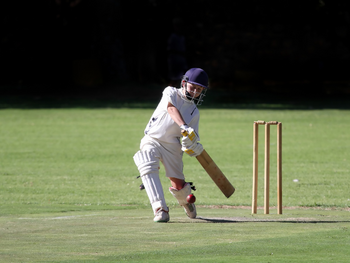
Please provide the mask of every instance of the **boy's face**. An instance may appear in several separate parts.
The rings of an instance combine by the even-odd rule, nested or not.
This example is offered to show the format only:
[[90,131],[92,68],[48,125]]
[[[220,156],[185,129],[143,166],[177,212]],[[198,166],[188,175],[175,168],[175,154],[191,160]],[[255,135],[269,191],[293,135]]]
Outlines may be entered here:
[[[201,86],[193,84],[187,82],[187,87],[186,89],[188,93],[189,93],[191,97],[197,98],[202,92],[204,88]],[[184,81],[183,84],[184,86]],[[185,93],[184,95],[186,95]]]

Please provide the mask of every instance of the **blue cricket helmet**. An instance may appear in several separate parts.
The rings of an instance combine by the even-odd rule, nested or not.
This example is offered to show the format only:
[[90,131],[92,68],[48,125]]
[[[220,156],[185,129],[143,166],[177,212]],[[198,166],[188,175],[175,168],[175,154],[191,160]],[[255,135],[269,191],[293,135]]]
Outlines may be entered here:
[[192,68],[188,70],[183,77],[183,80],[192,84],[198,85],[208,89],[208,76],[206,72],[203,69],[199,68]]
[[[183,85],[184,91],[184,98],[196,104],[197,105],[201,105],[204,97],[208,88],[208,76],[204,70],[200,68],[190,68],[185,74],[182,79],[185,83],[184,87]],[[187,90],[187,82],[196,85],[198,85],[204,88],[204,89],[198,97],[192,96],[190,94]]]

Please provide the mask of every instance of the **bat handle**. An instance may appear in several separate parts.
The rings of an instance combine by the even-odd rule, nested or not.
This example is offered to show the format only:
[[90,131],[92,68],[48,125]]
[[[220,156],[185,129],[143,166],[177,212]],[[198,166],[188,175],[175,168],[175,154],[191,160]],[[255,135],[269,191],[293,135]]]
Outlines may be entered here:
[[186,130],[181,130],[181,134],[185,137],[189,134],[188,133]]

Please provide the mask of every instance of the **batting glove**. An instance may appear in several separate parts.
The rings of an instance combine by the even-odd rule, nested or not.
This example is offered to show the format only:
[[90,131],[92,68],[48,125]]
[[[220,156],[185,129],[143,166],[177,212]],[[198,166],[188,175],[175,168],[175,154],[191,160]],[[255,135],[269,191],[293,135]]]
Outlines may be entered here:
[[182,151],[186,152],[189,156],[193,157],[197,156],[201,154],[203,150],[203,148],[202,144],[198,143],[194,143],[190,148],[182,147]]
[[183,136],[182,141],[182,146],[186,148],[190,148],[193,144],[197,142],[199,138],[197,134],[196,133],[193,128],[189,127],[186,131],[186,136]]

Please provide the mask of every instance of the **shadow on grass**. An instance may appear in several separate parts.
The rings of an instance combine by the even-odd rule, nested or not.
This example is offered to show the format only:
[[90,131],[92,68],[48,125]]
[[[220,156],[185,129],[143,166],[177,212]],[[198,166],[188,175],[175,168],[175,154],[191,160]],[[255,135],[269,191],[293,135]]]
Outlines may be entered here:
[[307,223],[311,224],[326,223],[350,223],[350,219],[349,221],[332,221],[314,220],[310,220],[306,218],[288,219],[254,219],[256,218],[249,219],[244,217],[226,218],[213,218],[201,217],[197,217],[196,220],[201,220],[198,222],[202,221],[206,223],[248,223],[252,222],[257,223],[275,222],[282,223]]

